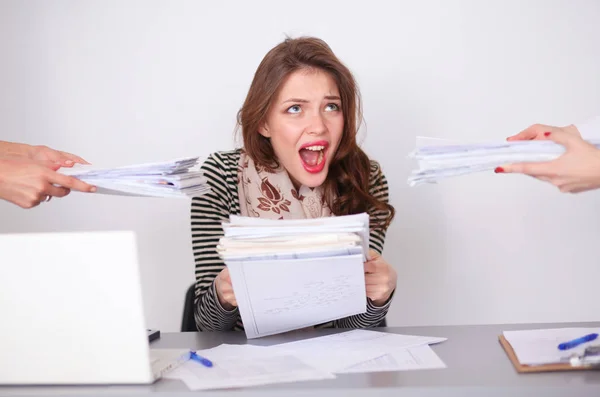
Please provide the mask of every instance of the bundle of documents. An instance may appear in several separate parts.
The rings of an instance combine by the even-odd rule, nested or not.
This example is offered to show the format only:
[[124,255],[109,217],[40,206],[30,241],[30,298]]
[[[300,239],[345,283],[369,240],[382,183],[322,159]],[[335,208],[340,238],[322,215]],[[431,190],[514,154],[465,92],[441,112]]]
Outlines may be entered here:
[[[445,178],[492,170],[499,166],[512,163],[523,162],[540,162],[554,160],[566,151],[563,146],[549,140],[519,141],[506,141],[495,143],[461,144],[439,139],[423,137],[418,137],[416,149],[408,156],[417,160],[419,168],[413,171],[407,180],[410,187],[425,183],[435,183]],[[591,141],[596,147],[600,148],[600,142]]]
[[204,194],[209,188],[201,171],[191,169],[198,165],[199,157],[189,157],[169,161],[154,163],[148,163],[110,168],[95,167],[90,165],[82,165],[78,164],[72,168],[63,168],[58,171],[64,174],[70,175],[97,187],[97,193],[104,194],[138,196],[162,197],[167,198],[176,197],[192,197]]
[[313,219],[291,220],[272,220],[249,217],[231,216],[230,221],[223,224],[224,236],[220,239],[217,250],[229,270],[238,306],[247,337],[254,338],[308,327],[353,315],[366,312],[366,300],[364,266],[368,251],[369,233],[369,218],[367,213],[353,215]]
[[394,334],[368,330],[353,330],[340,333],[269,346],[237,345],[224,344],[214,348],[196,352],[211,361],[214,365],[209,368],[192,361],[188,361],[164,377],[181,380],[192,390],[235,388],[289,382],[330,379],[336,378],[340,374],[418,370],[442,369],[447,367],[429,345],[443,342],[447,338]]

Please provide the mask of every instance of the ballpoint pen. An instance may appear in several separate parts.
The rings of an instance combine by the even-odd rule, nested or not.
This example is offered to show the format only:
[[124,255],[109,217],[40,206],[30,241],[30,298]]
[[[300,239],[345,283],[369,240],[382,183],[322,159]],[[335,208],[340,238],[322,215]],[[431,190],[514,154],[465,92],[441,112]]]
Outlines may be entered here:
[[193,350],[191,350],[190,353],[190,359],[198,362],[206,367],[212,367],[212,361],[211,361],[207,358],[203,357],[199,355]]
[[598,336],[598,333],[592,333],[582,337],[574,339],[570,341],[559,344],[558,347],[559,350],[567,350],[575,347],[587,342],[595,340]]
[[213,365],[213,363],[209,360],[206,358],[199,355],[194,351],[190,351],[190,359],[191,359],[200,363],[207,367],[212,367]]

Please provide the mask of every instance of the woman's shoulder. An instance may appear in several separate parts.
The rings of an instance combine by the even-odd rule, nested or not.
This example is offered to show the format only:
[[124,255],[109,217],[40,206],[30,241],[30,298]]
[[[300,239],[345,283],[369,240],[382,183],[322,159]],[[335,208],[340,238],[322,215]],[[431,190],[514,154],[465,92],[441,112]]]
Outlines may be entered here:
[[223,173],[235,172],[237,169],[242,151],[242,149],[233,149],[233,150],[213,152],[206,157],[202,166],[203,170],[219,171]]
[[371,186],[377,185],[388,184],[384,174],[381,166],[379,162],[373,159],[370,159],[370,176],[369,180]]

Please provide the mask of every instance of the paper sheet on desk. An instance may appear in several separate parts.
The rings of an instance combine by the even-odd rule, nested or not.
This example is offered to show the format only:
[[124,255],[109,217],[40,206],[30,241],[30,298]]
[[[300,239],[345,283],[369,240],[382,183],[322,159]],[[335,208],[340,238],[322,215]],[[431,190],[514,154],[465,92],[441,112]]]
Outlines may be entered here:
[[582,354],[586,347],[595,344],[599,344],[598,340],[582,344],[572,349],[566,350],[558,350],[558,344],[569,341],[591,333],[600,333],[600,328],[554,328],[550,329],[542,329],[511,331],[504,331],[503,335],[510,344],[514,351],[521,365],[538,365],[567,362],[569,357],[573,354]]
[[213,362],[213,367],[208,368],[195,361],[188,361],[174,370],[166,374],[164,378],[181,380],[192,390],[221,389],[256,386],[270,384],[336,378],[333,374],[313,368],[294,356],[280,354],[268,348],[248,345],[221,345],[215,348],[196,352]]
[[[378,366],[384,360],[402,360],[401,356],[408,354],[401,351],[410,348],[444,342],[447,338],[395,334],[376,331],[359,329],[335,334],[276,345],[272,347],[281,351],[298,357],[304,361],[309,362],[321,369],[335,373],[343,373],[354,367],[373,368]],[[427,359],[426,353],[421,352],[424,358],[424,364],[436,366],[440,362]]]
[[395,348],[391,348],[388,352],[373,359],[349,366],[335,373],[354,373],[377,372],[416,370],[435,369],[446,368],[445,364],[430,347],[429,345],[424,345],[420,346],[401,349]]

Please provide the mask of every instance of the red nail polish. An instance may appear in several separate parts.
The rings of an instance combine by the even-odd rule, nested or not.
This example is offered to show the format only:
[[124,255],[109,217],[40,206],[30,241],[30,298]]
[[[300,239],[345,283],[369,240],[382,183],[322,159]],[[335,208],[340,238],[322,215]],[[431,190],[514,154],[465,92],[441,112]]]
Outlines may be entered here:
[[505,170],[501,167],[496,167],[494,171],[496,173],[503,173],[504,171]]
[[545,131],[544,136],[548,137],[551,133],[552,132],[546,132]]

